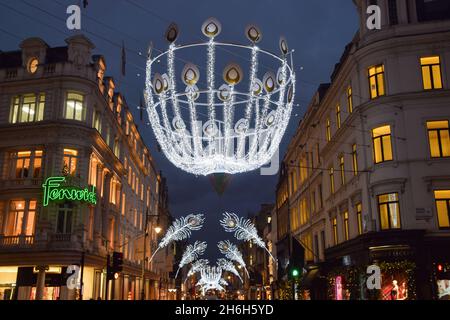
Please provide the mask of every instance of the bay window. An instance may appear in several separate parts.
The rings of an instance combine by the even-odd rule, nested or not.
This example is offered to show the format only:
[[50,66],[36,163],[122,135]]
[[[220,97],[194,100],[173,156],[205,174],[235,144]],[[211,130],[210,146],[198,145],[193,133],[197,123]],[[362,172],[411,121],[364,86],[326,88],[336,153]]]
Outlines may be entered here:
[[78,93],[72,92],[68,92],[66,98],[65,115],[64,115],[66,119],[73,120],[82,121],[84,120],[85,112],[84,100],[84,96]]
[[399,202],[398,193],[391,193],[387,194],[378,195],[378,207],[380,218],[380,225],[382,230],[394,229],[398,229],[401,227],[400,216]]
[[376,164],[384,162],[393,160],[392,144],[391,139],[391,129],[389,125],[379,127],[372,130],[372,135],[374,155],[374,161]]

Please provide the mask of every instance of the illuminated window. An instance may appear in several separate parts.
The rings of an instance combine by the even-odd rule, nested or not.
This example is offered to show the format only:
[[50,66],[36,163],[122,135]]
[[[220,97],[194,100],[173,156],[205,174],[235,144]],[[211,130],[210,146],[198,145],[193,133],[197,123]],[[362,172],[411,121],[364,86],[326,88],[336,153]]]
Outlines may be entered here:
[[34,235],[35,225],[36,211],[36,207],[37,201],[35,200],[23,201],[25,200],[14,200],[10,202],[9,209],[9,213],[7,217],[6,224],[5,235],[10,236],[17,236],[21,235],[30,236]]
[[341,181],[341,185],[344,185],[345,183],[345,169],[344,156],[340,156],[339,159],[340,173]]
[[352,164],[353,174],[356,176],[358,173],[358,167],[357,152],[357,148],[356,144],[353,144],[352,147]]
[[95,209],[94,207],[90,207],[89,210],[88,227],[88,239],[92,241],[94,238],[94,225]]
[[299,207],[299,205],[293,205],[290,211],[290,227],[292,232],[296,231],[300,226]]
[[95,110],[93,116],[93,128],[95,128],[101,135],[102,129],[101,123],[102,117],[101,119],[101,114],[100,112]]
[[122,193],[121,209],[121,213],[123,217],[125,215],[126,203],[126,197],[125,193]]
[[333,194],[334,194],[335,190],[334,175],[334,169],[332,166],[329,170],[330,187],[330,193]]
[[64,203],[66,204],[59,205],[56,228],[56,233],[63,234],[70,234],[72,231],[73,206],[71,203]]
[[352,88],[350,85],[347,90],[347,109],[349,114],[351,114],[353,111],[353,97]]
[[45,99],[45,93],[37,94],[28,94],[20,96],[15,96],[12,101],[10,116],[10,123],[21,123],[42,121],[44,117]]
[[362,211],[362,204],[360,203],[359,202],[356,206],[357,223],[358,227],[358,232],[360,236],[363,232],[363,228]]
[[84,99],[83,95],[77,93],[69,92],[67,94],[66,102],[65,117],[66,119],[82,121],[84,120],[85,109],[84,104]]
[[337,223],[337,219],[336,217],[332,219],[332,226],[334,245],[337,245],[338,243],[338,234]]
[[428,121],[427,124],[428,134],[430,149],[430,153],[432,158],[450,157],[450,149],[449,126],[449,122],[446,120],[442,120],[440,121]]
[[344,233],[345,241],[349,240],[349,215],[347,211],[343,213],[343,221]]
[[307,233],[307,234],[301,236],[301,242],[302,244],[305,248],[305,261],[313,261],[314,259],[313,248],[312,237],[311,233]]
[[374,155],[374,160],[375,164],[387,161],[393,160],[393,156],[391,138],[391,131],[390,126],[385,126],[379,127],[372,130],[372,134]]
[[308,166],[307,159],[306,157],[302,157],[300,160],[300,182],[303,183],[304,183],[308,176]]
[[21,151],[16,153],[14,157],[15,167],[15,179],[35,178],[39,178],[41,176],[42,158],[43,153],[40,149],[35,151]]
[[327,142],[331,141],[331,124],[329,119],[327,119],[326,122],[326,138]]
[[433,192],[435,197],[436,206],[438,221],[439,228],[450,228],[450,190],[437,190]]
[[399,204],[398,193],[391,193],[389,194],[378,195],[378,205],[380,217],[380,225],[382,230],[395,229],[399,229],[401,226]]
[[109,241],[109,245],[111,249],[114,249],[115,231],[115,219],[113,218],[112,217],[109,221],[109,235],[108,239]]
[[120,142],[119,138],[115,138],[114,142],[114,146],[113,149],[114,153],[117,158],[120,158]]
[[431,57],[424,57],[420,58],[421,67],[423,80],[423,86],[425,90],[442,89],[443,85],[442,84],[441,68],[440,61],[440,56],[433,56]]
[[342,128],[341,127],[341,111],[339,103],[337,106],[336,104],[336,124],[338,129]]
[[77,150],[69,149],[64,149],[64,153],[63,168],[64,172],[66,172],[70,175],[75,175],[77,170],[77,160],[78,152]]
[[299,204],[300,216],[300,225],[303,225],[307,223],[309,219],[309,214],[307,204],[307,200],[308,199],[305,198],[301,199]]
[[384,72],[384,65],[378,65],[369,68],[369,75],[370,95],[373,100],[374,99],[385,95]]

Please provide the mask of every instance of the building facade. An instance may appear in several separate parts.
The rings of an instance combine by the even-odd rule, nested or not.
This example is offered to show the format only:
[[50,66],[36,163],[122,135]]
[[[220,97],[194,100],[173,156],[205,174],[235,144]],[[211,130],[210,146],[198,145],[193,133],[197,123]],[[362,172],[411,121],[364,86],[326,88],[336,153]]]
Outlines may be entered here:
[[[67,288],[67,280],[76,264],[82,268],[82,299],[140,299],[142,288],[147,299],[159,297],[160,279],[168,272],[165,264],[160,269],[146,260],[143,274],[142,265],[144,260],[143,243],[146,215],[149,215],[149,239],[152,244],[157,240],[157,234],[151,231],[156,223],[164,224],[168,211],[159,216],[161,198],[167,191],[161,193],[162,178],[156,169],[152,156],[142,139],[124,97],[115,90],[114,79],[105,76],[107,64],[102,56],[92,56],[93,44],[81,34],[67,39],[67,46],[51,48],[40,38],[25,39],[20,45],[20,51],[0,52],[0,299],[80,299],[80,290]],[[123,270],[115,281],[106,281],[106,257],[114,252],[123,252]],[[148,258],[154,245],[147,245],[145,256]]]
[[[277,192],[278,252],[287,236],[291,236],[300,242],[304,248],[303,294],[298,296],[316,299],[441,299],[449,297],[450,281],[439,273],[450,264],[450,147],[449,132],[450,110],[450,5],[449,1],[399,0],[382,0],[376,1],[354,0],[361,22],[359,31],[347,46],[331,77],[331,83],[320,85],[303,118],[285,156]],[[372,264],[381,268],[382,289],[369,290],[366,285],[367,269]],[[366,26],[368,6],[376,4],[381,8],[381,30],[369,30]],[[325,298],[321,293],[324,278],[328,290]]]

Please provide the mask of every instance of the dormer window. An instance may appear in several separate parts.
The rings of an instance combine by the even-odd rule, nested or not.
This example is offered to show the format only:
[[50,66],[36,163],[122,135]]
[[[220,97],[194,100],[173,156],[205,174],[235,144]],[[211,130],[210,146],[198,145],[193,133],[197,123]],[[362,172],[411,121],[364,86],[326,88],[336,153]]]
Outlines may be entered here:
[[33,57],[29,59],[27,66],[27,71],[31,74],[32,74],[36,73],[39,63],[38,59],[35,57]]

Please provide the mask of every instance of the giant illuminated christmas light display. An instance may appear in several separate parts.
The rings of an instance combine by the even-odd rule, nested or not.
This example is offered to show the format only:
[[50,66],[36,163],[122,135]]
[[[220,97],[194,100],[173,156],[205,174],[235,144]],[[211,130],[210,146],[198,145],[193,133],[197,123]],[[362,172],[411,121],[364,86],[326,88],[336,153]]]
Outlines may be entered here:
[[[262,37],[261,31],[255,26],[248,26],[245,33],[251,44],[239,44],[216,41],[221,31],[221,25],[215,18],[210,18],[202,25],[202,31],[208,40],[204,42],[184,45],[177,45],[178,29],[176,25],[171,25],[165,35],[170,44],[168,50],[153,57],[150,48],[146,68],[146,86],[144,92],[149,120],[162,151],[173,164],[185,171],[198,175],[207,175],[217,173],[235,174],[254,170],[269,162],[278,148],[289,121],[292,109],[295,92],[295,75],[293,71],[292,53],[283,37],[279,40],[280,54],[275,54],[256,46]],[[223,69],[219,62],[227,60],[230,53],[235,57],[244,58],[249,66],[247,72],[237,63],[228,63]],[[183,57],[183,53],[190,58],[205,57],[206,61],[198,64],[187,62]],[[184,64],[180,75],[176,73],[177,61]],[[181,76],[181,87],[177,80]]]

